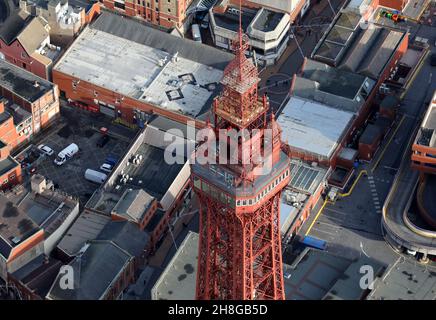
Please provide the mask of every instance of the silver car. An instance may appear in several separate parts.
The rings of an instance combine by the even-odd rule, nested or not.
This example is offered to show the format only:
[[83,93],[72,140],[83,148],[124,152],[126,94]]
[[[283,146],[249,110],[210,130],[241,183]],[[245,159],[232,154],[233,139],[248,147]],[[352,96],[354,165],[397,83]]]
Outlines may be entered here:
[[42,144],[38,146],[39,151],[47,155],[48,156],[50,156],[54,154],[54,153],[53,149],[52,149],[46,145]]

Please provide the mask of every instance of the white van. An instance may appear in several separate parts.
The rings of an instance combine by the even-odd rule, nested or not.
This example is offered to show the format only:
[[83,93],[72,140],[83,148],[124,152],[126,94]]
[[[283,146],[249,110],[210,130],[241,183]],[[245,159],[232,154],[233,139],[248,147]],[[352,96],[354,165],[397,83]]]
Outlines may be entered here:
[[71,144],[60,152],[59,153],[54,161],[55,164],[60,166],[60,165],[64,164],[67,160],[73,157],[79,150],[78,146],[75,144],[73,143]]
[[85,179],[87,179],[89,181],[100,184],[104,182],[106,180],[107,176],[107,175],[101,172],[95,170],[89,169],[88,168],[85,172]]

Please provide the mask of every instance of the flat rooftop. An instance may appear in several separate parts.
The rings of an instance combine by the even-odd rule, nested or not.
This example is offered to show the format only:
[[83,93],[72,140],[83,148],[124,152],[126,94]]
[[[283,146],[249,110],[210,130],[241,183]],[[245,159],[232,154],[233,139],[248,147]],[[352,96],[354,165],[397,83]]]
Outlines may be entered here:
[[374,269],[374,276],[377,276],[383,266],[371,259],[364,257],[354,261],[346,258],[334,255],[325,251],[321,251],[314,249],[306,248],[296,259],[291,265],[284,265],[284,279],[286,298],[288,300],[355,300],[362,299],[365,291],[360,288],[359,283],[362,275],[359,271],[361,266],[366,265],[371,265]]
[[304,65],[304,69],[296,78],[293,87],[292,93],[296,96],[310,100],[313,100],[340,110],[352,112],[357,114],[366,101],[367,98],[375,86],[375,80],[366,76],[332,67],[322,62],[308,59]]
[[196,281],[197,269],[198,251],[199,235],[191,231],[189,232],[172,259],[152,289],[152,300],[195,300]]
[[316,155],[327,159],[331,157],[339,144],[354,116],[352,113],[332,108],[316,102],[295,97],[292,97],[287,104],[279,116],[277,120],[282,129],[282,139],[292,148]]
[[436,300],[436,270],[434,267],[421,265],[409,259],[400,259],[386,271],[386,275],[379,281],[375,283],[375,287],[367,298],[369,300]]
[[103,229],[111,220],[110,215],[104,216],[106,215],[98,214],[93,212],[89,212],[85,210],[85,211],[80,214],[74,224],[69,228],[67,232],[59,243],[57,247],[59,249],[66,253],[67,255],[72,256],[76,255],[80,250],[85,242],[91,240],[95,240],[99,234]]
[[[229,6],[224,13],[218,13],[214,12],[213,15],[217,26],[226,29],[236,32],[238,32],[239,28],[239,13],[234,12],[234,10],[239,11],[239,8],[231,7]],[[250,9],[243,6],[241,16],[242,28],[245,33],[256,15],[258,11],[257,9]]]
[[266,9],[263,9],[258,15],[252,25],[253,28],[263,32],[269,32],[275,30],[283,18],[285,14],[281,12],[277,12]]
[[0,86],[19,96],[25,100],[31,103],[36,101],[49,91],[53,90],[54,86],[52,83],[3,60],[0,60]]
[[77,201],[63,194],[47,189],[40,194],[33,193],[27,185],[19,185],[10,191],[0,195],[0,253],[7,258],[12,248],[42,229],[47,236],[52,234],[78,205]]
[[214,48],[176,37],[148,27],[133,20],[105,12],[91,25],[86,28],[56,65],[55,70],[101,87],[172,112],[179,113],[195,118],[209,110],[214,95],[219,89],[219,82],[222,77],[224,68],[233,56]]
[[[4,159],[0,160],[0,175],[2,175],[8,172],[16,167],[20,166],[20,165],[15,159],[10,156],[9,156]],[[1,144],[2,144],[3,147],[3,141]]]
[[125,184],[118,183],[119,177],[116,177],[115,185],[109,186],[103,190],[97,190],[87,204],[87,208],[93,208],[106,213],[111,213],[114,209],[126,190],[136,190],[141,189],[153,197],[160,201],[174,181],[180,172],[183,166],[182,164],[167,164],[165,160],[165,150],[153,146],[145,143],[142,143],[134,154],[137,155],[142,155],[143,159],[139,165],[134,165],[130,163],[119,170],[130,177]]
[[60,287],[62,273],[58,274],[50,290],[46,297],[51,300],[101,300],[110,287],[113,281],[118,278],[121,272],[127,268],[133,257],[111,241],[91,241],[82,254],[74,259],[69,265],[72,267],[75,274],[80,274],[77,280],[77,283],[72,290],[65,290]]

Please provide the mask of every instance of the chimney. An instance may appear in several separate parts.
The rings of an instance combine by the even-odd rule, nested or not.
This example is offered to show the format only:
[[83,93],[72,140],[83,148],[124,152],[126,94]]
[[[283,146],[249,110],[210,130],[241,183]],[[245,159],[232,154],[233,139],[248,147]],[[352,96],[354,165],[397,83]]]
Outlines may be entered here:
[[31,181],[31,190],[36,193],[39,194],[41,194],[46,188],[46,181],[45,177],[39,174],[36,174],[32,176]]

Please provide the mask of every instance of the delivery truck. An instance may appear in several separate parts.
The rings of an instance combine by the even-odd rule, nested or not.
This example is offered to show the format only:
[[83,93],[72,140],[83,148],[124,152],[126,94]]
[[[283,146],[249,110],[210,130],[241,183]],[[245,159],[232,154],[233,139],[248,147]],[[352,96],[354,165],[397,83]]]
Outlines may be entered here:
[[89,181],[99,184],[101,184],[106,180],[107,176],[107,175],[101,172],[94,170],[90,169],[87,169],[85,172],[85,179],[87,179]]

